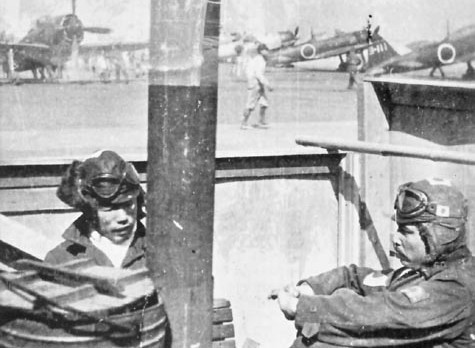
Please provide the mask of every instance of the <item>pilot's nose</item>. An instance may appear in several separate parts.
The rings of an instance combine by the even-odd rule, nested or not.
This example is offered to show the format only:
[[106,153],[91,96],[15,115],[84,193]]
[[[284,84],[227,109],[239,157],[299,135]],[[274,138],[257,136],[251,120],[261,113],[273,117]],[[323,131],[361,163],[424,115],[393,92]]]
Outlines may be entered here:
[[126,225],[130,223],[132,218],[127,212],[125,209],[119,209],[117,212],[116,222],[121,225]]
[[395,232],[392,232],[390,238],[391,236],[391,243],[394,245],[392,246],[400,245],[400,242],[399,233]]

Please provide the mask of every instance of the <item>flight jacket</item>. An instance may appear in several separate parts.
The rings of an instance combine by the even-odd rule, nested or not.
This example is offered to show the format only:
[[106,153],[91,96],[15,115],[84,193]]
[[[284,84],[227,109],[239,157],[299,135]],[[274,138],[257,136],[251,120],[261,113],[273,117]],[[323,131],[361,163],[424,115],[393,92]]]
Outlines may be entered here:
[[[82,215],[68,227],[63,234],[64,241],[47,253],[44,261],[53,264],[58,264],[83,258],[92,259],[98,266],[108,266],[113,267],[111,260],[99,249],[91,242],[88,236],[88,224],[84,215]],[[137,269],[146,267],[145,254],[145,228],[143,224],[138,221],[136,231],[133,239],[128,249],[125,257],[122,263],[121,268]]]
[[415,270],[404,267],[386,274],[367,268],[354,266],[343,267],[300,281],[299,284],[308,283],[316,295],[301,295],[298,300],[295,322],[299,335],[293,347],[317,347],[319,341],[338,346],[369,347],[475,347],[475,263],[469,250],[464,248],[456,260],[437,263],[431,267]]

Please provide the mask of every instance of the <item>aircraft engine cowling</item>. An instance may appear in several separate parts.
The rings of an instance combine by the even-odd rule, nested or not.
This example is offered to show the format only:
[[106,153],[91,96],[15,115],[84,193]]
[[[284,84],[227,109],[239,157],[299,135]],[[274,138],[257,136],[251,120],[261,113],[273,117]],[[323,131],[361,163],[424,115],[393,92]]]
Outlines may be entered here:
[[69,42],[71,42],[75,39],[79,43],[83,41],[84,35],[84,29],[83,25],[81,21],[77,16],[73,14],[69,14],[64,17],[61,23],[63,30],[64,39]]
[[437,56],[440,63],[445,64],[451,64],[455,61],[456,55],[456,50],[454,46],[452,44],[448,43],[443,43],[438,46],[437,52]]

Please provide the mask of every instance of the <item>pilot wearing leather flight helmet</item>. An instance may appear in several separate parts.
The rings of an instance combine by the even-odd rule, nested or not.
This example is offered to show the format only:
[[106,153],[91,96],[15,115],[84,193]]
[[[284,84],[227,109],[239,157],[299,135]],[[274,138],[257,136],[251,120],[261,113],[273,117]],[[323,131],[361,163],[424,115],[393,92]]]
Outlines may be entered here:
[[65,240],[57,246],[46,255],[45,262],[56,264],[84,258],[92,259],[97,265],[136,269],[145,267],[145,227],[140,221],[145,215],[145,195],[140,183],[139,177],[133,165],[127,162],[114,151],[101,151],[82,161],[74,160],[65,173],[57,190],[57,196],[65,203],[83,213],[65,231],[62,236]]
[[463,194],[448,181],[440,179],[426,179],[407,183],[400,187],[394,205],[397,230],[392,236],[393,251],[404,267],[383,272],[353,265],[338,268],[300,281],[296,286],[291,285],[271,294],[278,299],[280,308],[287,319],[294,320],[299,334],[291,347],[403,347],[407,348],[426,347],[475,347],[475,262],[467,246],[466,234],[467,204]]

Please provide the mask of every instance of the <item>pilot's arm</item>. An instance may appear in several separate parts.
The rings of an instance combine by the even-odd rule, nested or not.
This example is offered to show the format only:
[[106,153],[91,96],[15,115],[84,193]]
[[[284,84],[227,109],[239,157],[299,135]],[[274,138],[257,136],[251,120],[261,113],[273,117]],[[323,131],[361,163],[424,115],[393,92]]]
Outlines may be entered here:
[[[296,286],[287,286],[275,292],[274,297],[278,299],[279,305],[286,318],[290,320],[294,319],[297,308],[298,298],[303,295],[330,295],[338,289],[346,288],[356,293],[364,295],[368,292],[368,287],[365,283],[365,280],[370,278],[373,279],[375,274],[380,275],[380,273],[369,268],[358,267],[353,264],[348,267],[340,267],[324,273],[299,281]],[[386,281],[386,277],[382,277],[378,288],[384,288]],[[371,284],[371,289],[374,290],[374,284]]]
[[299,281],[297,285],[306,284],[312,288],[314,294],[327,295],[331,295],[336,289],[345,288],[355,291],[357,293],[364,294],[367,289],[364,282],[368,275],[376,274],[380,274],[380,272],[366,267],[359,267],[355,265],[348,265],[350,266],[339,267],[312,277]]
[[315,336],[320,340],[337,345],[347,346],[352,345],[370,347],[390,346],[424,342],[440,339],[446,340],[456,337],[462,333],[470,319],[470,307],[471,301],[468,289],[458,282],[445,280],[441,281],[425,282],[404,288],[390,291],[386,289],[363,296],[348,288],[337,289],[330,296],[316,295],[301,295],[298,299],[295,314],[295,323],[308,340]]

